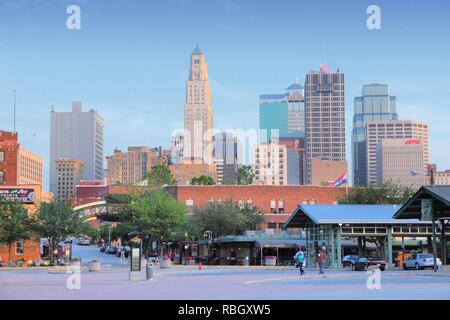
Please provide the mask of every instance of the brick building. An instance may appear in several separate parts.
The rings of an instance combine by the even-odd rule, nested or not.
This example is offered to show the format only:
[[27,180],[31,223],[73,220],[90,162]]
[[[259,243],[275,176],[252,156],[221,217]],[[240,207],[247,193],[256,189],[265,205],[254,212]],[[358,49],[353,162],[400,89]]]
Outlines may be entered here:
[[337,202],[337,199],[345,196],[347,188],[342,188],[311,186],[275,186],[253,185],[244,186],[228,185],[198,186],[169,186],[165,187],[177,200],[187,205],[189,214],[195,212],[195,208],[201,207],[207,204],[212,200],[218,201],[223,200],[232,200],[238,202],[243,201],[250,202],[255,205],[265,213],[265,221],[262,228],[275,229],[279,229],[283,223],[287,220],[292,212],[301,204],[333,204]]
[[[34,214],[37,210],[41,201],[45,201],[45,192],[43,192],[40,185],[0,185],[0,203],[7,203],[11,202],[22,203],[30,215]],[[19,240],[12,244],[11,249],[11,261],[15,261],[22,260],[26,262],[31,261],[40,261],[40,244],[39,240],[31,239],[29,240]],[[9,258],[8,245],[4,243],[0,243],[0,263],[4,264],[9,262]]]
[[21,147],[18,141],[18,133],[7,132],[0,130],[0,185],[26,185],[35,184],[42,185],[43,167],[43,159],[40,157],[28,151]]
[[80,205],[88,203],[100,201],[104,199],[110,192],[110,186],[106,184],[102,181],[92,180],[94,181],[85,181],[81,180],[79,184],[75,186],[75,190],[74,205]]
[[8,132],[4,131],[0,131],[0,185],[4,185],[17,184],[17,155],[19,148],[18,137],[17,133]]

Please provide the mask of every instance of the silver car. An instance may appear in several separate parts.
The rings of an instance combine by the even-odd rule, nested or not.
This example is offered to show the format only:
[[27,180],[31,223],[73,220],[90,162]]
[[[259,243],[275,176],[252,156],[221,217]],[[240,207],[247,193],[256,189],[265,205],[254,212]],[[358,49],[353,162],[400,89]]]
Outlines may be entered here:
[[[414,269],[419,270],[427,268],[433,268],[434,266],[434,257],[432,254],[418,253],[413,253],[408,259],[403,262],[403,269],[405,270],[410,269]],[[442,265],[441,259],[437,258],[437,264],[438,266]]]

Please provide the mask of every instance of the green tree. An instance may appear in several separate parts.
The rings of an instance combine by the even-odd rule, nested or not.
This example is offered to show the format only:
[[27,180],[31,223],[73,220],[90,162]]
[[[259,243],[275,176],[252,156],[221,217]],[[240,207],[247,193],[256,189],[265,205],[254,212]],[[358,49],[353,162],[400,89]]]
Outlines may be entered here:
[[204,175],[200,175],[202,176],[192,178],[191,180],[191,184],[194,185],[215,185],[215,183],[214,179],[210,176]]
[[78,212],[73,210],[73,209],[69,201],[53,201],[50,203],[42,203],[35,218],[34,224],[34,228],[37,234],[42,238],[47,238],[49,245],[49,258],[53,260],[55,258],[54,253],[59,243],[70,237],[92,234],[92,228],[84,217],[80,216]]
[[403,204],[407,202],[414,194],[417,190],[413,187],[398,185],[394,184],[390,182],[386,182],[383,186],[379,187],[374,186],[362,187],[355,187],[350,191],[348,195],[338,200],[338,204]]
[[218,237],[228,235],[235,235],[244,233],[247,230],[253,230],[257,229],[264,219],[262,212],[258,209],[250,204],[240,205],[232,201],[214,201],[199,209],[197,211],[194,217],[196,223],[199,227],[202,234],[206,231],[212,231],[214,237]]
[[[133,212],[130,223],[138,230],[151,240],[160,241],[165,241],[183,239],[187,221],[186,218],[186,206],[175,199],[167,192],[161,189],[148,191],[134,199],[130,205]],[[146,249],[147,243],[144,243],[145,250]]]
[[235,183],[238,185],[251,185],[255,176],[252,171],[252,167],[250,166],[245,165],[237,169],[235,176]]
[[25,240],[29,239],[32,235],[32,222],[30,218],[26,209],[22,206],[18,204],[0,204],[0,242],[6,243],[8,246],[8,253],[9,261],[11,261],[11,248],[13,243],[20,240]]
[[152,167],[150,172],[148,173],[147,178],[148,186],[152,188],[152,189],[156,189],[160,188],[165,185],[171,185],[176,184],[176,181],[167,165],[157,165]]

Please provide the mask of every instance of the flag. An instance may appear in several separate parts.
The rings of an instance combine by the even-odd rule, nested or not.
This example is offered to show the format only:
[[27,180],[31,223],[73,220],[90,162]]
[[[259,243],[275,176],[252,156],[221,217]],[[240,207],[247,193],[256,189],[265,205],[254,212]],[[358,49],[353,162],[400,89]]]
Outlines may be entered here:
[[347,183],[347,173],[345,173],[339,177],[336,181],[334,181],[332,185],[335,187],[338,187],[346,183]]

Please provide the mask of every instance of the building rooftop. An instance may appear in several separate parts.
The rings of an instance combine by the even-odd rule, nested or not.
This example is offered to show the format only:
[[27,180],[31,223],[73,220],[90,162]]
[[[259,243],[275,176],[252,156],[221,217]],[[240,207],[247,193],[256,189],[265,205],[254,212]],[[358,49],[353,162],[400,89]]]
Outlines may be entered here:
[[197,43],[196,47],[192,53],[192,55],[202,55],[202,53],[199,48],[198,44]]
[[382,224],[418,223],[420,223],[419,219],[413,220],[396,220],[393,216],[400,207],[400,205],[359,205],[300,205],[287,221],[285,225],[290,228],[303,227],[308,221],[319,225],[328,224]]
[[303,90],[304,88],[303,86],[297,83],[295,83],[291,85],[286,89],[286,91],[295,90]]

